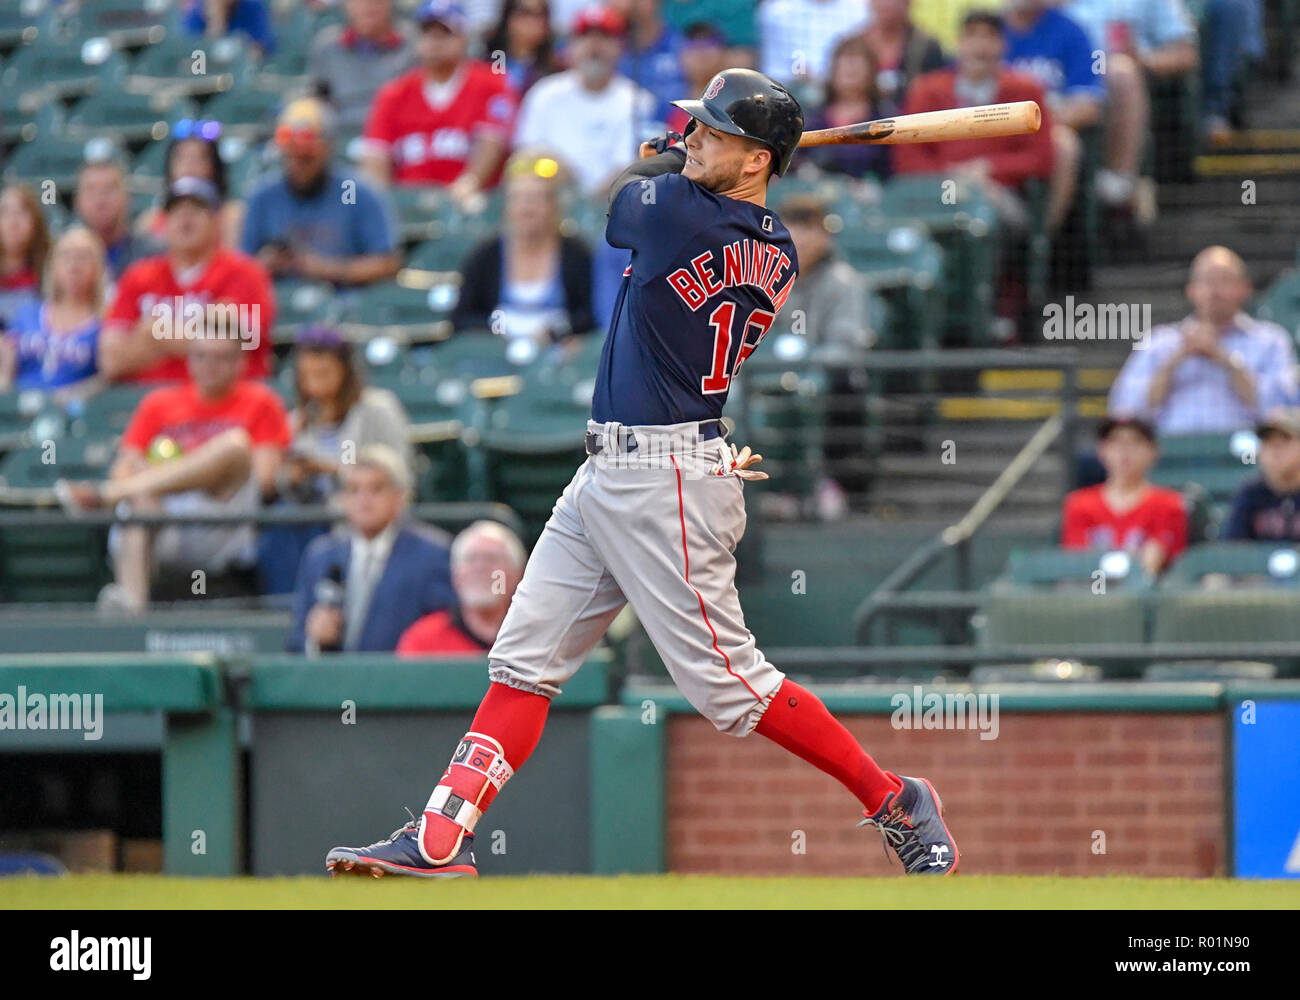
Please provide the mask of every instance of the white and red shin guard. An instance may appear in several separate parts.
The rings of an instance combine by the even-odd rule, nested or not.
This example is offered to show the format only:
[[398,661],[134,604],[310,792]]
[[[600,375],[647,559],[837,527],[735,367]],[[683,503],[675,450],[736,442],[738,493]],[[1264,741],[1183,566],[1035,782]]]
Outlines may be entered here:
[[424,859],[433,865],[448,864],[461,850],[464,837],[473,833],[476,823],[514,771],[506,760],[500,743],[492,737],[469,731],[459,744],[449,766],[431,795],[421,817],[419,831],[419,846]]

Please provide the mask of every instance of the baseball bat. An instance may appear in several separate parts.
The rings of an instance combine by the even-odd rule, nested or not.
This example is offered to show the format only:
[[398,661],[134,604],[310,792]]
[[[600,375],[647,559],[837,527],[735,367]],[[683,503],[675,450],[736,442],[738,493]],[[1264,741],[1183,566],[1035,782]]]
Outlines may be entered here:
[[850,125],[804,132],[799,141],[799,147],[857,143],[870,144],[900,144],[1020,135],[1037,132],[1041,124],[1041,110],[1035,101],[1024,101],[1006,104],[966,107],[919,113]]

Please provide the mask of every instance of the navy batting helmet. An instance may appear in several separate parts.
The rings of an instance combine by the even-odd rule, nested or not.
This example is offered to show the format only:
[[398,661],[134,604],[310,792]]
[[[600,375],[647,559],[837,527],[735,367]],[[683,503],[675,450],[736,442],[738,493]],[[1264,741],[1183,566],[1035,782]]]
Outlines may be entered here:
[[674,101],[674,105],[688,113],[693,119],[686,131],[688,135],[696,120],[725,133],[756,139],[766,145],[773,151],[776,174],[783,175],[789,165],[803,130],[803,113],[798,102],[785,87],[760,72],[745,68],[731,68],[718,73],[710,82],[699,100]]

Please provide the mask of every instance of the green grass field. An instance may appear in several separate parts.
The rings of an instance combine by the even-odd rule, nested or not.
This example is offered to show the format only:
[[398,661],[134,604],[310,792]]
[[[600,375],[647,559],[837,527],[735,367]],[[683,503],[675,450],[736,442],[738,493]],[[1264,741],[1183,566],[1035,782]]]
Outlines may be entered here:
[[924,908],[943,909],[1167,908],[1174,909],[1300,909],[1300,881],[1202,880],[1118,877],[1086,878],[1004,876],[959,876],[949,879],[732,878],[701,876],[556,877],[552,876],[482,878],[476,881],[427,881],[357,878],[192,879],[151,876],[81,875],[56,879],[27,877],[0,880],[0,909],[142,909],[305,908],[366,909],[431,908],[464,909],[606,908],[621,909],[784,909]]

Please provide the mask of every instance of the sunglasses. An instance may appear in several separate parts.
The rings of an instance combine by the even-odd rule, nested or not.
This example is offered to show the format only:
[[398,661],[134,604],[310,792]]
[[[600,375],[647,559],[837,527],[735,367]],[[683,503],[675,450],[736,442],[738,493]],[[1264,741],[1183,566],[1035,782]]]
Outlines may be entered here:
[[221,135],[222,127],[219,122],[212,120],[205,120],[183,119],[175,124],[172,129],[172,135],[175,140],[182,140],[193,138],[198,138],[209,142],[214,141]]
[[277,127],[274,134],[274,141],[281,146],[295,145],[300,146],[317,146],[323,143],[323,138],[318,128],[313,126],[284,124]]

